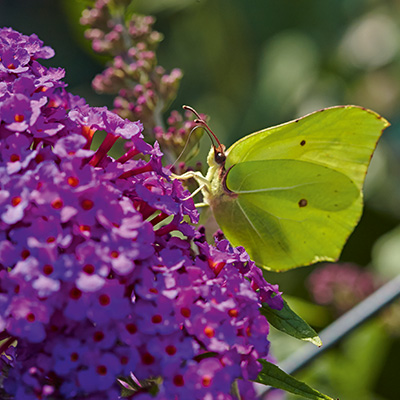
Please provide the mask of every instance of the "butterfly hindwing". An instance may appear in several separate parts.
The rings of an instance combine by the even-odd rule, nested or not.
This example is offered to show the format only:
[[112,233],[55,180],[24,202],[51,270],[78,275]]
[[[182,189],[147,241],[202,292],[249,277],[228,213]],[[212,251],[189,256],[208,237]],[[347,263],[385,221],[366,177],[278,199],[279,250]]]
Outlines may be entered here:
[[242,232],[240,240],[235,240],[234,244],[241,244],[247,249],[259,265],[267,266],[272,265],[278,270],[286,269],[286,265],[306,265],[323,259],[332,260],[338,257],[343,243],[351,232],[361,213],[361,197],[360,192],[354,183],[342,173],[320,165],[297,160],[266,160],[240,163],[232,167],[227,175],[225,184],[228,189],[237,194],[235,216],[241,214],[242,228],[237,231]]

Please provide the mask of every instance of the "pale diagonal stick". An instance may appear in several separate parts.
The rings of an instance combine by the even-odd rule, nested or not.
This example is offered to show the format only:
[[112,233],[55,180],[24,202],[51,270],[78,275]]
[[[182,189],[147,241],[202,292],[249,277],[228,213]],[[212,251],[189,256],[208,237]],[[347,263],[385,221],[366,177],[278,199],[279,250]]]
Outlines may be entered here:
[[[322,331],[319,334],[323,344],[320,348],[316,347],[310,343],[306,344],[285,360],[279,364],[280,368],[289,374],[293,374],[304,367],[347,335],[394,301],[394,300],[400,296],[400,275],[399,275],[381,287],[368,297],[339,318]],[[266,387],[257,383],[257,389],[260,394],[260,400],[272,389],[271,387],[265,388]]]

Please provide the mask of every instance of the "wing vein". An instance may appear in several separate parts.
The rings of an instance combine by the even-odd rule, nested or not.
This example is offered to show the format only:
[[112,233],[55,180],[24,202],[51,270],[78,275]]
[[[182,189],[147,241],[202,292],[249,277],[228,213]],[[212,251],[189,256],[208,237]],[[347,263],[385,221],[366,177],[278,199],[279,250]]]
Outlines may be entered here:
[[[321,183],[319,182],[310,182],[306,183],[297,185],[282,187],[275,187],[258,189],[250,190],[240,190],[240,189],[236,191],[234,189],[233,191],[238,194],[255,193],[284,190],[290,190],[305,186]],[[242,185],[241,183],[240,188]]]
[[250,225],[256,233],[261,240],[264,241],[262,236],[249,218],[248,218],[247,214],[242,207],[239,201],[238,200],[237,204],[240,210]]

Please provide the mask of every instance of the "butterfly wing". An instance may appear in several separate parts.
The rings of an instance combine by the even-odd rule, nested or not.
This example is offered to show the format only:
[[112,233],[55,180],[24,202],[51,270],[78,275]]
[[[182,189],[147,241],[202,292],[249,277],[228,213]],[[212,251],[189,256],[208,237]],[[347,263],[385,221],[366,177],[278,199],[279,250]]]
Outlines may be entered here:
[[270,159],[291,159],[307,161],[329,167],[342,173],[349,177],[361,191],[371,157],[381,133],[389,124],[385,119],[373,112],[360,107],[352,106],[340,106],[321,110],[287,123],[260,131],[247,136],[238,141],[228,149],[227,154],[226,169],[239,162]]
[[256,263],[269,269],[283,270],[324,260],[334,260],[338,258],[345,242],[359,220],[362,210],[362,187],[370,159],[382,131],[388,125],[387,121],[370,111],[357,107],[347,106],[327,109],[314,113],[295,121],[255,133],[240,140],[229,149],[225,166],[228,171],[222,183],[223,189],[210,201],[216,220],[232,244],[244,246]]

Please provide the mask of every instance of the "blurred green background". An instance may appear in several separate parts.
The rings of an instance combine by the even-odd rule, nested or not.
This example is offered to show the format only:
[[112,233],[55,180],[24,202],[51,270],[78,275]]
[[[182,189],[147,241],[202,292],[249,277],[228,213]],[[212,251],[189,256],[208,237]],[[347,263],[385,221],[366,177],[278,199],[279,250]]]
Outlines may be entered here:
[[[182,104],[189,104],[210,117],[210,125],[224,144],[230,145],[240,137],[257,130],[295,118],[323,107],[341,104],[355,104],[370,108],[387,118],[393,124],[385,132],[372,161],[366,184],[366,206],[362,220],[343,251],[342,260],[355,263],[370,271],[382,282],[396,276],[400,270],[400,161],[400,1],[395,0],[148,0],[133,0],[134,9],[141,13],[154,15],[157,19],[155,26],[165,37],[158,50],[159,64],[170,70],[175,67],[181,68],[185,74],[173,108],[180,109]],[[350,336],[335,348],[298,375],[316,388],[342,400],[400,400],[400,318],[398,308],[392,307],[390,313],[376,318]],[[80,11],[86,2],[75,0],[0,0],[0,26],[9,26],[25,34],[35,33],[56,51],[56,57],[43,63],[49,66],[60,66],[66,69],[66,80],[72,93],[82,95],[93,106],[112,105],[112,98],[95,94],[90,87],[91,79],[104,69],[103,59],[93,54],[79,24]],[[268,281],[279,283],[282,291],[290,296],[292,306],[319,330],[335,316],[329,308],[312,306],[306,283],[308,275],[317,267],[299,269],[281,275],[268,273]],[[283,359],[299,345],[296,341],[273,333],[273,352],[278,359]],[[209,145],[208,139],[203,138],[200,160],[204,162]]]

